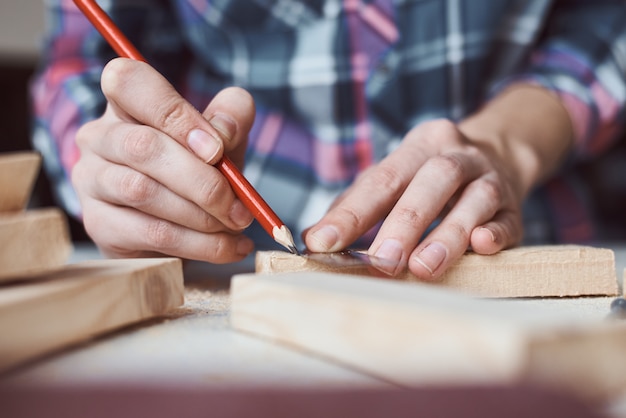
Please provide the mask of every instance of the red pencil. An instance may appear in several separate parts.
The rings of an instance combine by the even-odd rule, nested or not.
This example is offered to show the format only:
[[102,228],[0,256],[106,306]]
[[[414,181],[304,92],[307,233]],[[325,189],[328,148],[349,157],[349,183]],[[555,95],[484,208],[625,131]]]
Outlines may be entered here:
[[[298,254],[291,232],[227,156],[223,157],[215,166],[227,179],[237,196],[271,237],[294,254]],[[119,56],[145,62],[146,60],[125,36],[110,18],[94,0],[74,0],[76,5],[106,40]]]

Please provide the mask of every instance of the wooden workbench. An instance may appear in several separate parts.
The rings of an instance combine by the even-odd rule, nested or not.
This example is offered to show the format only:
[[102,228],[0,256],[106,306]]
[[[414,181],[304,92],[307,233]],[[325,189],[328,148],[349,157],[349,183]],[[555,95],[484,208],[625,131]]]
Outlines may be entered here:
[[[186,293],[184,306],[167,317],[127,328],[74,348],[54,354],[13,371],[0,379],[0,385],[24,385],[35,384],[39,386],[78,385],[154,384],[160,382],[170,385],[184,385],[192,387],[263,387],[274,386],[294,388],[322,387],[327,388],[359,388],[385,387],[389,385],[355,370],[244,334],[233,331],[229,324],[229,277],[234,273],[253,271],[253,260],[249,259],[235,265],[225,266],[213,266],[192,262],[185,267]],[[602,318],[608,314],[612,297],[566,299],[514,300],[505,303],[520,304],[530,309],[539,304],[561,311],[571,311],[582,317]],[[626,261],[626,245],[610,245],[615,250],[617,275],[621,284]],[[77,246],[72,262],[100,257],[94,248]],[[626,412],[619,403],[615,408],[620,412]]]

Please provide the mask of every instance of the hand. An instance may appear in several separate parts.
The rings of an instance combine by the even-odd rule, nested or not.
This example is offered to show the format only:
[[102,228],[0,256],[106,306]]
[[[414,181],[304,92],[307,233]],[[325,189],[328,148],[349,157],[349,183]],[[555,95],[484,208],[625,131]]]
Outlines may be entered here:
[[[510,86],[457,126],[446,120],[432,121],[416,127],[408,133],[399,148],[379,164],[364,172],[319,222],[307,231],[304,238],[311,251],[337,251],[349,245],[357,238],[384,218],[383,223],[368,253],[384,258],[399,261],[400,266],[405,265],[419,278],[427,280],[437,279],[469,246],[478,254],[491,254],[517,243],[522,239],[521,204],[528,191],[555,170],[574,145],[574,133],[569,113],[557,95],[537,86],[521,82]],[[442,221],[423,239],[426,229],[438,218]]]
[[[500,160],[495,152],[486,145],[473,143],[452,123],[446,120],[438,120],[419,125],[408,133],[399,147],[379,164],[364,172],[340,198],[326,216],[308,232],[305,239],[308,248],[314,251],[336,251],[346,246],[385,217],[383,224],[369,249],[371,255],[399,262],[400,266],[407,266],[419,278],[432,279],[437,277],[470,246],[478,253],[491,254],[518,242],[522,238],[521,207],[522,194],[510,164]],[[429,226],[439,217],[442,221],[421,241]]]
[[237,261],[253,250],[253,241],[239,233],[253,221],[251,214],[235,196],[225,177],[213,166],[226,152],[240,167],[243,161],[248,132],[254,119],[254,106],[251,96],[242,89],[232,88],[219,92],[202,114],[180,96],[158,72],[145,63],[119,58],[108,63],[102,74],[102,89],[108,101],[107,109],[102,117],[85,125],[78,131],[76,139],[82,155],[72,172],[72,180],[81,202],[86,231],[105,255],[112,257],[144,257],[162,254],[217,263]]

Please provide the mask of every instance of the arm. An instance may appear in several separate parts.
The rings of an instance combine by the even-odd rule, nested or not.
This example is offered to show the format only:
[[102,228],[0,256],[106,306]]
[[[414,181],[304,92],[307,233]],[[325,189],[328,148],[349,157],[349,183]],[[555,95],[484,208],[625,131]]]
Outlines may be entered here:
[[[309,230],[305,238],[308,247],[315,251],[336,251],[348,245],[384,217],[384,222],[369,250],[371,254],[395,260],[408,266],[415,275],[424,279],[437,279],[470,245],[477,253],[490,254],[520,242],[522,235],[521,204],[529,190],[560,166],[569,152],[587,153],[607,147],[607,137],[614,137],[624,114],[624,67],[626,60],[622,46],[626,28],[622,2],[602,2],[602,7],[573,1],[555,9],[551,28],[539,45],[528,69],[500,85],[493,98],[474,114],[457,124],[442,119],[418,125],[406,135],[401,145],[383,161],[363,174],[319,223]],[[581,61],[585,63],[584,72],[570,63]],[[424,237],[431,225],[439,219],[440,223]],[[605,33],[608,20],[614,32]]]
[[[72,169],[80,157],[75,139],[77,130],[84,124],[101,116],[105,111],[106,99],[100,90],[100,77],[105,64],[115,56],[102,37],[83,16],[71,0],[52,0],[46,2],[46,36],[38,69],[32,81],[30,90],[33,115],[33,146],[44,155],[45,168],[52,181],[55,193],[60,202],[71,215],[81,217],[82,211],[70,179]],[[107,11],[149,58],[172,82],[183,77],[185,51],[181,44],[177,30],[170,19],[172,12],[163,0],[131,1],[117,0],[106,5]],[[155,44],[164,44],[156,36],[167,38],[169,47],[166,51],[155,49]]]
[[605,0],[590,2],[583,0],[558,1],[548,22],[546,30],[526,69],[494,87],[496,92],[506,89],[509,84],[522,81],[540,86],[553,93],[560,101],[568,113],[573,129],[573,158],[589,158],[606,151],[619,136],[626,120],[626,6],[623,1]]
[[[165,47],[154,38],[171,32],[175,44],[178,22],[160,8],[169,2],[135,1],[129,2],[112,2],[111,16],[148,59],[159,64],[159,71],[144,63],[123,59],[108,60],[114,55],[70,1],[53,6],[54,22],[73,23],[68,27],[53,28],[49,43],[59,49],[50,48],[46,66],[36,81],[34,92],[41,142],[53,151],[47,158],[58,158],[57,148],[71,149],[72,158],[62,159],[65,184],[69,174],[81,206],[75,205],[76,213],[81,211],[86,231],[106,256],[137,257],[165,254],[214,262],[226,262],[240,260],[254,248],[251,240],[239,233],[252,222],[252,216],[236,198],[225,178],[212,165],[227,151],[240,163],[243,159],[247,133],[254,117],[254,107],[250,95],[239,89],[228,89],[218,94],[202,113],[181,97],[169,79],[175,80],[185,62],[170,55],[185,54],[183,49]],[[156,48],[153,52],[143,42]]]
[[[447,120],[437,120],[421,124],[408,133],[399,147],[378,165],[365,172],[343,196],[340,202],[307,234],[307,247],[320,251],[319,246],[346,246],[384,213],[389,212],[369,250],[371,254],[407,265],[416,276],[426,280],[437,279],[470,245],[477,253],[490,254],[517,243],[522,238],[521,204],[524,197],[537,180],[556,167],[571,146],[572,139],[569,117],[558,99],[542,88],[520,84],[509,88],[496,97],[478,113],[457,125]],[[422,240],[423,236],[437,217],[442,221]],[[519,112],[527,108],[533,111]]]

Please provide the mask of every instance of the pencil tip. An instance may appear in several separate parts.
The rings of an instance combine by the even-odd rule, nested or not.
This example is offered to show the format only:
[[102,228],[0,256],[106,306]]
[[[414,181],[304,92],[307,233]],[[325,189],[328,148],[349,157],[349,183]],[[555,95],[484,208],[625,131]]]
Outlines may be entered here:
[[280,228],[276,227],[273,228],[273,236],[274,240],[290,251],[293,254],[299,255],[300,254],[296,247],[291,231],[283,224]]

